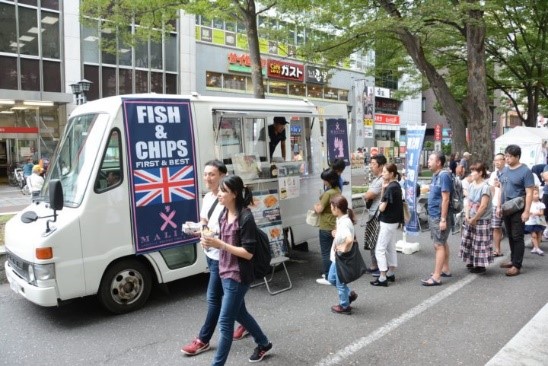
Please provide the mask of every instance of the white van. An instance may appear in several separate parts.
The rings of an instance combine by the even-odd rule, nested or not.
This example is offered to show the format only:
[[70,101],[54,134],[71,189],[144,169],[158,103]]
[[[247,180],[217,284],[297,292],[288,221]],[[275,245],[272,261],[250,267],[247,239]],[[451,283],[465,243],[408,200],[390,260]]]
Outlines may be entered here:
[[[257,196],[256,221],[270,236],[271,242],[281,244],[281,251],[286,250],[287,242],[280,233],[291,231],[293,242],[298,243],[317,237],[317,229],[305,225],[305,213],[317,199],[322,186],[319,174],[331,156],[325,136],[331,123],[337,150],[348,154],[348,142],[346,132],[345,105],[336,118],[321,116],[317,107],[306,101],[275,100],[146,94],[111,97],[90,102],[76,108],[72,114],[48,170],[44,186],[37,201],[10,220],[6,225],[5,242],[7,253],[6,274],[12,290],[40,306],[56,306],[66,300],[96,294],[101,304],[112,313],[123,313],[137,309],[145,303],[154,283],[165,283],[207,271],[205,256],[194,238],[184,234],[180,226],[187,221],[198,221],[201,198],[206,192],[201,177],[204,164],[211,159],[223,160],[231,173],[240,174]],[[286,126],[286,156],[282,157],[280,144],[271,157],[264,132],[278,115],[290,122]],[[350,181],[350,169],[345,169],[344,179]],[[346,147],[340,142],[344,134]]]

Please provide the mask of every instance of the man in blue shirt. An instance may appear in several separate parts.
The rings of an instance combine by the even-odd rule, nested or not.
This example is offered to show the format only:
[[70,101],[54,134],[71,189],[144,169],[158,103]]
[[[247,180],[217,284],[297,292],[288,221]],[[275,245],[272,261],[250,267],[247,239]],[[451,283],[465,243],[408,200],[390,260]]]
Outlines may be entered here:
[[32,170],[34,165],[32,159],[33,158],[28,158],[27,162],[23,167],[23,175],[25,179],[31,175],[32,175]]
[[449,211],[450,196],[453,186],[452,179],[450,171],[443,170],[445,162],[445,155],[441,152],[434,152],[429,156],[428,165],[433,174],[428,199],[429,226],[435,250],[435,268],[430,278],[421,281],[423,286],[436,286],[441,285],[441,277],[451,277],[451,273],[449,269],[449,247],[447,243],[452,221],[452,216]]
[[[507,165],[502,171],[500,179],[502,190],[502,195],[499,206],[510,200],[519,197],[525,197],[525,205],[524,209],[503,217],[509,240],[509,244],[511,253],[511,260],[500,265],[501,268],[507,268],[506,276],[515,276],[519,275],[521,270],[525,247],[524,242],[524,223],[529,219],[533,193],[534,180],[532,171],[524,164],[520,163],[521,149],[518,145],[508,145],[505,150],[505,161]],[[497,214],[501,216],[501,207],[497,207]]]

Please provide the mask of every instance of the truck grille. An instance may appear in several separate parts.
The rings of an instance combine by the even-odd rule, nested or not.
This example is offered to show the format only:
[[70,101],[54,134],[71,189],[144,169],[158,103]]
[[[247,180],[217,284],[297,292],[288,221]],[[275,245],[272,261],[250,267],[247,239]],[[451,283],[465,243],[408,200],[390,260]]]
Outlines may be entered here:
[[29,281],[28,270],[29,264],[13,254],[8,251],[7,256],[8,262],[13,269],[19,276],[27,281]]

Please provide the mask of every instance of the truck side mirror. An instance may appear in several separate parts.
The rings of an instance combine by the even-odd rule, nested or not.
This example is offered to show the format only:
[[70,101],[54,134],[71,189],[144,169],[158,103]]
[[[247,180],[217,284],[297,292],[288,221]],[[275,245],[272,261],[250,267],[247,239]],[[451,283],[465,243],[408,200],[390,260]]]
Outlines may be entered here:
[[63,191],[61,183],[59,180],[51,180],[48,187],[49,189],[49,196],[50,208],[54,210],[62,210],[63,206],[64,199],[63,196]]

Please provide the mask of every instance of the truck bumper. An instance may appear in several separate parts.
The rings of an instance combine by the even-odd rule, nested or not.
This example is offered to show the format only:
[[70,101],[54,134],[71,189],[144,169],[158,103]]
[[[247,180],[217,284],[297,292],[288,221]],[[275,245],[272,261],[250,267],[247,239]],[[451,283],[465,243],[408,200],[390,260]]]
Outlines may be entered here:
[[12,290],[16,293],[21,295],[30,301],[38,305],[47,307],[56,306],[58,305],[57,296],[57,292],[55,287],[48,287],[44,288],[33,286],[17,275],[13,270],[7,260],[5,263],[5,268],[6,276]]

